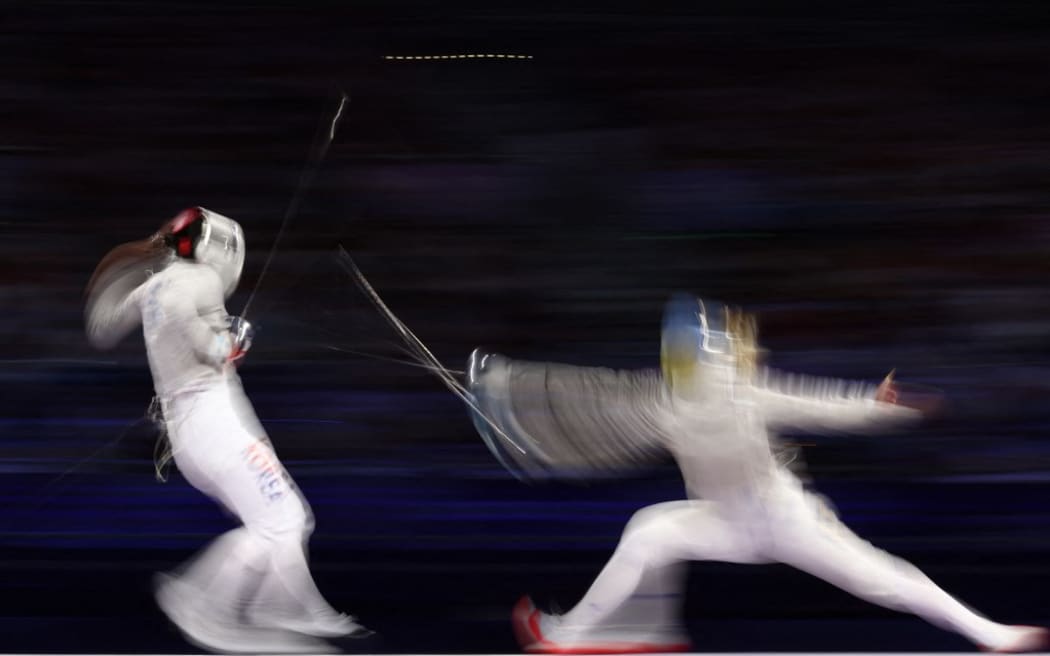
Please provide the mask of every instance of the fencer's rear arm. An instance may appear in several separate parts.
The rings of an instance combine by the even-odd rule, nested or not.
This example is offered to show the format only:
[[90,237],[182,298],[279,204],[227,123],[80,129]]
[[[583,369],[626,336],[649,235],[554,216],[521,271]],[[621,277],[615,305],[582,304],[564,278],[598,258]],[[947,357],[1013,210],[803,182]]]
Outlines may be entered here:
[[85,308],[85,327],[88,340],[95,347],[101,349],[111,349],[140,324],[142,317],[143,286],[149,279],[153,272],[164,268],[168,255],[163,243],[152,237],[143,240],[121,244],[109,251],[96,268],[87,286],[87,296]]
[[903,406],[876,400],[877,388],[872,385],[841,380],[781,374],[766,369],[753,389],[753,396],[768,425],[774,429],[791,429],[812,432],[876,432],[918,420],[922,416],[919,411]]
[[112,349],[141,322],[140,302],[142,295],[142,286],[136,287],[129,292],[118,280],[110,284],[101,286],[92,294],[88,301],[85,312],[85,324],[87,338],[94,347],[103,350]]

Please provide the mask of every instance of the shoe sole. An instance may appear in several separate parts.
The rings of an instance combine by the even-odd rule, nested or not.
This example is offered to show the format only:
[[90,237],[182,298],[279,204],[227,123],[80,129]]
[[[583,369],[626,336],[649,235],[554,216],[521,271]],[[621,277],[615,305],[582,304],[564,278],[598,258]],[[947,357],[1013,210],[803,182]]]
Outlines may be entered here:
[[599,654],[679,653],[691,651],[690,643],[671,643],[667,644],[651,643],[586,643],[575,645],[561,645],[544,639],[539,625],[540,613],[528,597],[521,597],[512,611],[512,625],[519,644],[526,653],[564,654],[568,655]]
[[1010,654],[1044,652],[1050,649],[1050,630],[1044,629],[1040,627],[1023,627],[1030,630],[1030,633],[1024,636],[1013,645],[1007,647],[993,648],[983,645],[978,645],[980,650],[985,653],[1004,654]]
[[303,637],[302,639],[290,640],[275,631],[270,639],[243,640],[217,639],[204,635],[197,630],[192,619],[192,612],[184,610],[185,606],[177,600],[179,596],[176,588],[180,583],[176,577],[161,573],[154,576],[154,597],[160,609],[188,643],[206,651],[245,654],[329,654],[340,653],[339,649],[321,640]]

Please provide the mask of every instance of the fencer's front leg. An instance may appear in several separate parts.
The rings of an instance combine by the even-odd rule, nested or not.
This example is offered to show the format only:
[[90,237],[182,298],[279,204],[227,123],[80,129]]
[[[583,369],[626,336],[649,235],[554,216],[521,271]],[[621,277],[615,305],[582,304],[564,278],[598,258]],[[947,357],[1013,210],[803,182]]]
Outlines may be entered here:
[[679,618],[688,560],[717,560],[733,562],[756,562],[755,550],[740,530],[727,520],[715,503],[697,501],[680,501],[654,505],[639,511],[628,525],[614,554],[581,601],[553,627],[553,634],[567,645],[589,645],[610,643],[660,646],[668,651],[689,644]]
[[676,636],[674,642],[685,641],[681,618],[688,573],[688,562],[677,561],[666,565],[650,567],[644,570],[633,594],[604,620],[603,626],[618,634],[634,636],[645,636],[649,642],[658,642],[669,636]]
[[649,576],[649,583],[654,584],[658,582],[650,573],[674,564],[671,554],[675,549],[674,531],[668,517],[679,504],[675,502],[646,508],[636,512],[625,528],[614,553],[580,602],[561,619],[567,631],[569,627],[583,635],[597,630],[615,615],[622,616],[625,607]]

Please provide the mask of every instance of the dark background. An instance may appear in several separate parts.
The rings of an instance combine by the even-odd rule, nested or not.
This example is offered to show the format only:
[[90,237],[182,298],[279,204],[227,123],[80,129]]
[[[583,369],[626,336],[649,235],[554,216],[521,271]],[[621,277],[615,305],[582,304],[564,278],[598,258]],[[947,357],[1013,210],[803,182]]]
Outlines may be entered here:
[[[513,652],[508,610],[521,592],[568,607],[584,592],[634,509],[683,494],[673,466],[595,485],[523,485],[502,472],[480,442],[459,402],[425,371],[389,360],[406,358],[396,337],[336,263],[337,244],[347,247],[391,307],[453,369],[480,343],[517,357],[634,368],[657,363],[659,308],[671,290],[686,289],[758,311],[773,365],[805,373],[877,380],[894,366],[902,380],[941,389],[949,399],[941,416],[904,435],[810,440],[804,454],[816,482],[860,534],[915,562],[963,600],[1005,622],[1048,622],[1050,423],[1047,285],[1050,32],[1043,3],[562,3],[556,12],[532,3],[461,2],[227,3],[42,2],[0,5],[0,375],[3,379],[0,423],[0,649],[7,651],[185,651],[151,602],[149,574],[173,566],[229,524],[176,475],[166,486],[151,479],[152,430],[140,421],[152,393],[140,337],[99,354],[82,337],[82,290],[96,262],[116,243],[144,237],[185,206],[200,204],[235,218],[245,227],[250,254],[240,289],[227,305],[237,313],[259,282],[249,315],[260,331],[242,375],[261,419],[318,514],[313,563],[324,593],[383,634],[351,651]],[[685,613],[699,650],[967,650],[966,642],[912,619],[875,608],[785,568],[697,564]],[[351,98],[320,173],[289,223],[265,277],[259,277],[318,131],[330,123],[341,89]],[[517,54],[531,59],[387,60],[388,55]]]

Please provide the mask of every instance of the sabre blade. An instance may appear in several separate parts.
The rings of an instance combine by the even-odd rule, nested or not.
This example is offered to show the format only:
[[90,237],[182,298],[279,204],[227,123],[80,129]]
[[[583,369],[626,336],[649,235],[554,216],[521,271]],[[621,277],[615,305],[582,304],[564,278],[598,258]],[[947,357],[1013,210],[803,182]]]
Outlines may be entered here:
[[343,116],[344,110],[350,99],[345,91],[340,90],[340,99],[338,107],[330,123],[322,121],[318,126],[307,160],[301,172],[299,180],[283,216],[278,231],[262,269],[240,315],[242,318],[246,317],[249,309],[259,287],[268,270],[281,239],[291,218],[296,214],[302,199],[315,178],[335,136],[337,127]]
[[504,440],[520,453],[524,455],[527,451],[508,435],[490,418],[484,413],[474,400],[472,395],[433,354],[419,338],[392,312],[366,278],[344,247],[340,244],[338,258],[341,265],[387,321],[413,351],[419,362],[431,371],[459,398],[479,416]]

